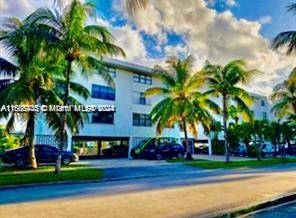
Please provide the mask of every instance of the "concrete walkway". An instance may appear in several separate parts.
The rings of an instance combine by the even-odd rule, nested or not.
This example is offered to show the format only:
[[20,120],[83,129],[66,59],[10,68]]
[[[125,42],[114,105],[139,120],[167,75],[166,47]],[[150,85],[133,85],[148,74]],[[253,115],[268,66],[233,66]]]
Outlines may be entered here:
[[[224,162],[225,160],[225,156],[223,155],[211,155],[199,154],[197,155],[193,155],[194,159],[202,159],[214,161],[219,161]],[[252,160],[256,160],[256,158],[242,157],[234,156],[230,156],[230,161],[241,161]]]
[[[65,185],[43,186],[31,188],[24,188],[0,191],[0,218],[29,218],[52,217],[50,218],[71,217],[91,218],[94,217],[106,218],[161,217],[210,217],[223,211],[231,210],[252,205],[287,193],[296,192],[296,165],[279,165],[271,167],[247,169],[227,170],[203,170],[195,169],[195,172],[178,173],[170,169],[165,176],[159,176],[137,179],[108,182],[91,183],[75,185]],[[163,169],[167,169],[165,164]]]

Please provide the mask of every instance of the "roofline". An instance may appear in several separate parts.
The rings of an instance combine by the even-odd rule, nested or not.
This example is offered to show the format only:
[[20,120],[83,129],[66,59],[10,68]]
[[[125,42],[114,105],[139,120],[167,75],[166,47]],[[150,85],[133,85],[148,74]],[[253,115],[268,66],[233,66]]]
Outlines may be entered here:
[[[147,67],[142,65],[134,64],[130,62],[120,60],[116,59],[108,58],[104,57],[103,60],[103,61],[106,65],[124,70],[140,73],[145,74],[152,75],[152,76],[156,74],[157,72],[155,69]],[[249,91],[248,92],[249,94],[255,97],[263,97],[268,99],[268,96],[264,95],[265,94],[256,93]]]
[[155,74],[155,70],[152,68],[147,67],[145,66],[139,65],[124,61],[108,58],[103,58],[104,63],[108,66],[119,68],[123,70],[127,70],[129,71],[152,75]]
[[251,92],[253,91],[248,91],[249,94],[254,97],[263,97],[268,99],[268,96],[263,94],[257,93]]

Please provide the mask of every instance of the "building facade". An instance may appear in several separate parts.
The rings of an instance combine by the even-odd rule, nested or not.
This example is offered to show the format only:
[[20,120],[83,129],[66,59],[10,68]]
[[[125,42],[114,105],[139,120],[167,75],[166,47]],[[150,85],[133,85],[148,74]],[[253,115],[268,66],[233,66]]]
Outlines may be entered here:
[[[117,60],[105,59],[106,68],[113,77],[115,84],[115,88],[109,87],[100,76],[96,75],[87,80],[87,79],[78,75],[75,80],[89,89],[91,96],[88,100],[80,99],[83,104],[92,105],[114,105],[116,112],[101,112],[89,113],[89,122],[85,123],[83,128],[80,130],[78,135],[72,136],[68,133],[68,149],[72,149],[73,147],[77,147],[81,155],[90,156],[103,156],[103,151],[113,146],[127,146],[130,155],[131,149],[144,139],[156,137],[156,129],[149,118],[149,114],[155,104],[161,100],[161,96],[149,97],[145,97],[144,92],[149,88],[157,86],[163,86],[162,82],[156,78],[153,69]],[[255,98],[255,103],[253,107],[254,115],[257,119],[269,119],[269,105],[266,97],[256,94],[251,93]],[[165,129],[160,137],[163,138],[175,138],[180,144],[184,136],[177,124],[172,128]],[[40,136],[51,135],[52,133],[47,126],[45,121],[41,118],[37,125],[37,129],[36,134]],[[198,132],[198,138],[194,140],[198,143],[210,144],[209,136],[205,135],[201,125]],[[194,139],[195,137],[191,135],[190,138]],[[221,99],[216,99],[219,103]],[[218,120],[222,118],[216,116]],[[41,140],[40,143],[46,143]],[[209,151],[211,154],[211,147]]]

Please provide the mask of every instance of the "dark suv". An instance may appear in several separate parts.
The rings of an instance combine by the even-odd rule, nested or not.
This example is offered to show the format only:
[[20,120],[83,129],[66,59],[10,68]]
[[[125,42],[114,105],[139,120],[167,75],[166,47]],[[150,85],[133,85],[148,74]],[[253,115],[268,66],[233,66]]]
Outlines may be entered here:
[[[27,146],[25,146],[18,148],[9,150],[0,155],[0,157],[4,163],[11,164],[15,164],[15,166],[20,167],[24,167],[27,165],[29,149]],[[35,145],[35,154],[38,165],[40,163],[55,163],[57,158],[58,153],[58,149],[55,147],[47,145]],[[62,158],[62,164],[67,165],[68,165],[72,162],[78,161],[78,155],[75,154],[69,151],[63,151]]]
[[157,160],[174,158],[178,158],[180,159],[184,157],[185,151],[185,150],[183,146],[176,143],[170,143],[166,144],[157,146],[153,144],[147,146],[144,150],[142,154],[143,158],[148,159],[157,159]]

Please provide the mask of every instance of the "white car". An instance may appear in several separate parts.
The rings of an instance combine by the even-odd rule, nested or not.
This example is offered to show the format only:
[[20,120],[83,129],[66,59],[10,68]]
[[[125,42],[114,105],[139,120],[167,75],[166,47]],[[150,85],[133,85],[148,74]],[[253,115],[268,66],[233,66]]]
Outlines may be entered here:
[[275,144],[274,146],[271,142],[263,142],[261,145],[261,153],[262,157],[271,156],[276,156],[276,154],[278,151],[279,150],[275,148]]

